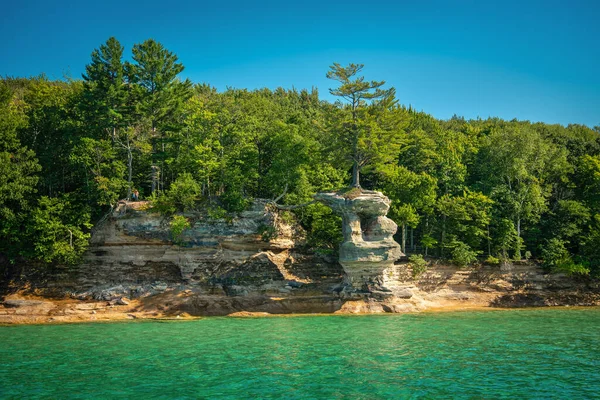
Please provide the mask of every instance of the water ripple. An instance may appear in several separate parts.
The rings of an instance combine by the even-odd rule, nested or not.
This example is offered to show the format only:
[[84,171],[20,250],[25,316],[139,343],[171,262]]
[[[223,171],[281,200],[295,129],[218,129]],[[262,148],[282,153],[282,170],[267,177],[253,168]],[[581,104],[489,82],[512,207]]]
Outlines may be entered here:
[[328,398],[377,399],[400,398],[533,398],[598,398],[600,394],[600,309],[548,310],[544,309],[386,316],[308,316],[288,318],[210,318],[196,321],[167,323],[151,322],[42,326],[0,327],[0,398],[154,398],[167,399],[210,398],[313,399]]

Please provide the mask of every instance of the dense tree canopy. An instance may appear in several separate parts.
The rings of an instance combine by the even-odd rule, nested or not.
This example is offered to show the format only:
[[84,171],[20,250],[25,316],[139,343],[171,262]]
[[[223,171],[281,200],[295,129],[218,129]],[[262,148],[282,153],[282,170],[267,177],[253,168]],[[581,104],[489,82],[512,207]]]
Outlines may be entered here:
[[[220,92],[206,84],[195,84],[178,78],[184,68],[175,55],[153,39],[134,45],[130,58],[114,37],[92,52],[82,80],[52,81],[43,76],[30,78],[4,78],[0,83],[0,254],[13,261],[21,257],[49,262],[72,263],[85,249],[91,226],[102,218],[119,199],[129,198],[134,188],[164,212],[205,208],[216,216],[243,210],[253,198],[269,198],[288,205],[305,203],[318,191],[355,185],[383,191],[393,201],[390,215],[399,225],[398,239],[405,251],[446,258],[460,264],[481,260],[536,258],[550,269],[577,273],[600,272],[600,129],[577,125],[564,126],[494,118],[467,120],[456,116],[444,121],[401,105],[393,88],[384,89],[384,81],[366,81],[361,64],[333,65],[325,75],[335,81],[331,93],[341,99],[333,104],[320,99],[317,90],[228,89]],[[334,251],[340,239],[340,220],[324,206],[315,204],[293,211],[308,233],[307,247]]]

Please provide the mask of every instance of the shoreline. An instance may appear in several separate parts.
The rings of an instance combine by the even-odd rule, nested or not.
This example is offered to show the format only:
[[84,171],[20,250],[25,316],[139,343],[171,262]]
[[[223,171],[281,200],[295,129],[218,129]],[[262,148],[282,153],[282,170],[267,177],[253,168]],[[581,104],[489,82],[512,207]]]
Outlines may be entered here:
[[471,303],[463,301],[446,301],[436,304],[430,304],[421,308],[407,308],[403,311],[387,312],[377,309],[377,311],[364,311],[371,309],[373,304],[367,301],[351,301],[354,308],[344,308],[345,302],[340,309],[333,312],[279,312],[273,313],[262,311],[237,311],[220,315],[193,315],[185,312],[175,313],[169,313],[161,312],[156,309],[143,310],[143,299],[132,300],[125,305],[118,305],[103,301],[84,301],[72,299],[51,299],[38,296],[27,296],[13,295],[6,299],[13,303],[20,302],[24,305],[20,307],[8,307],[0,308],[0,327],[31,325],[55,325],[87,323],[105,323],[134,321],[138,322],[145,321],[176,322],[197,320],[215,317],[220,318],[271,318],[317,316],[321,317],[334,316],[352,316],[422,314],[505,311],[523,310],[590,309],[600,309],[599,305],[577,305],[563,304],[559,305],[502,307],[475,301]]

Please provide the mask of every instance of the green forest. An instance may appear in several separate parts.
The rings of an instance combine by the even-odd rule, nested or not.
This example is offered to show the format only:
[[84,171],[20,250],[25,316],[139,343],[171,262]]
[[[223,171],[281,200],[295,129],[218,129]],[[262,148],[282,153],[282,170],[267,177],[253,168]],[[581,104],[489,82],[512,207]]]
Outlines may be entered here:
[[[397,237],[406,253],[440,258],[462,266],[477,262],[497,264],[505,260],[537,260],[550,271],[597,276],[600,272],[600,128],[574,124],[566,126],[495,118],[469,120],[456,116],[444,121],[400,103],[405,100],[383,81],[367,81],[368,66],[334,64],[322,73],[329,78],[335,102],[322,101],[317,90],[264,89],[252,90],[230,88],[221,92],[205,83],[193,83],[180,77],[184,67],[176,55],[152,38],[134,46],[128,55],[117,39],[111,38],[93,51],[81,79],[51,80],[44,76],[26,78],[6,77],[0,80],[0,262],[31,262],[66,265],[76,263],[87,246],[91,230],[122,199],[131,198],[134,189],[157,210],[169,216],[179,211],[203,210],[218,219],[245,209],[255,197],[276,200],[281,206],[308,203],[316,192],[354,187],[381,191],[393,201],[389,216],[399,225]],[[311,251],[335,252],[341,239],[341,220],[322,204],[311,204],[291,211],[307,233],[307,245]]]

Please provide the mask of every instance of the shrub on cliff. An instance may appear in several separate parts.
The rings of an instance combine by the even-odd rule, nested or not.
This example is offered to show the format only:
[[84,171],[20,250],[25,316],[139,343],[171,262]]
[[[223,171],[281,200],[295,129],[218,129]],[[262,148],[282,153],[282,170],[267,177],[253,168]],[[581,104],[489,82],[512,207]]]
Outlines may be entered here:
[[170,223],[170,230],[173,242],[178,245],[182,245],[182,236],[184,231],[190,227],[190,223],[188,219],[180,215],[174,215]]
[[154,198],[153,200],[153,208],[164,214],[171,214],[177,211],[189,211],[195,209],[196,201],[200,198],[201,192],[201,187],[194,179],[190,173],[182,173],[171,185],[170,189]]
[[473,250],[470,246],[462,242],[457,240],[453,240],[448,246],[451,251],[451,261],[458,265],[460,267],[464,267],[476,261],[477,259],[477,252]]
[[409,265],[411,266],[412,270],[412,274],[413,278],[416,278],[423,274],[427,269],[428,265],[428,263],[423,257],[421,254],[414,254],[410,256],[409,257]]
[[543,266],[553,272],[564,273],[571,275],[585,275],[589,274],[590,270],[584,263],[575,261],[571,256],[565,245],[569,243],[568,242],[555,238],[551,238],[544,246],[542,250]]

